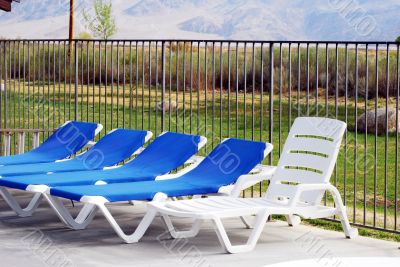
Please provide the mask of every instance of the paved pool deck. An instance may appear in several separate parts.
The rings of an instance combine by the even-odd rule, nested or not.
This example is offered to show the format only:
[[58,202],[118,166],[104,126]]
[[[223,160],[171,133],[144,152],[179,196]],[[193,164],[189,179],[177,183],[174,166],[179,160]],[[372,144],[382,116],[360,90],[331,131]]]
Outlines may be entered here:
[[[307,260],[317,266],[348,266],[342,258],[353,257],[369,258],[376,257],[381,258],[394,264],[393,266],[400,266],[400,243],[362,237],[358,237],[353,240],[345,239],[343,233],[325,230],[314,227],[301,225],[296,227],[288,227],[286,223],[281,221],[268,222],[255,250],[249,253],[230,255],[224,253],[212,228],[210,223],[205,223],[199,235],[195,238],[174,241],[167,236],[160,220],[156,220],[140,243],[134,244],[125,244],[118,238],[105,219],[99,215],[86,230],[76,231],[70,230],[64,227],[46,203],[42,205],[32,218],[19,218],[12,213],[1,198],[0,203],[0,266],[63,266],[173,266],[199,267],[218,266],[263,266],[294,261],[302,261]],[[111,206],[111,210],[126,231],[132,231],[138,224],[145,211],[145,205],[140,203],[134,206],[122,203]],[[250,231],[244,228],[239,220],[226,220],[225,222],[233,242],[239,242],[247,239]],[[27,202],[29,195],[17,193],[21,203]],[[178,221],[176,226],[183,228],[188,225],[186,221]],[[76,213],[81,206],[77,205],[72,211]],[[390,266],[387,262],[384,267]]]

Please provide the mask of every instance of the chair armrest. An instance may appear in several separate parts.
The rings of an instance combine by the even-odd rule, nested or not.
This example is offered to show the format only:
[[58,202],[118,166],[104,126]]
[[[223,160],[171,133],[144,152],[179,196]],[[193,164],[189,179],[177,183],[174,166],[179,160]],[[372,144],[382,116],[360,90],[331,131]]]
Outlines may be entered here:
[[289,205],[293,207],[298,203],[303,192],[315,191],[324,190],[330,192],[336,201],[335,202],[343,203],[339,192],[336,187],[329,183],[321,184],[323,183],[319,184],[300,184],[296,186],[297,188],[296,192]]
[[241,175],[234,185],[225,186],[220,188],[219,193],[226,195],[229,195],[237,198],[240,194],[240,192],[260,182],[271,179],[277,168],[274,166],[257,165],[251,172],[253,174]]
[[172,174],[167,174],[156,177],[156,180],[165,180],[174,179],[179,177],[187,173],[195,168],[200,164],[203,159],[204,161],[204,157],[198,156],[192,156],[190,159],[185,162],[185,164],[189,164],[190,165],[182,169],[176,173]]

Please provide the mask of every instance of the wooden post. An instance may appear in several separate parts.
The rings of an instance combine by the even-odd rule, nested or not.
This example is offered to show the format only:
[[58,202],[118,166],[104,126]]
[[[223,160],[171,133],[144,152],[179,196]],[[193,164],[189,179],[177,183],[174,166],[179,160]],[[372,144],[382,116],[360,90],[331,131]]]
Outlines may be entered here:
[[33,148],[37,148],[40,144],[40,133],[39,131],[37,132],[33,132],[33,137],[32,146]]
[[25,132],[18,132],[18,154],[23,154],[25,150]]
[[74,0],[70,0],[70,8],[69,25],[69,49],[68,54],[70,58],[71,55],[72,45],[72,41],[74,37]]
[[4,138],[3,149],[4,149],[3,153],[5,153],[2,155],[6,156],[9,156],[11,151],[11,133],[9,132],[5,132],[4,134]]

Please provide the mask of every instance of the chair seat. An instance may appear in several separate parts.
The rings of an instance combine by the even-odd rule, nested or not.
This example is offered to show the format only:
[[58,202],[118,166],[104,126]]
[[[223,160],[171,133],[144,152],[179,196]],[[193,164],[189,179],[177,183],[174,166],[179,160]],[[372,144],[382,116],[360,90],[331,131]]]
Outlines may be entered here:
[[163,213],[168,213],[171,215],[186,217],[185,215],[191,214],[195,214],[197,218],[201,218],[205,219],[217,215],[220,217],[227,217],[236,216],[239,214],[244,216],[253,215],[263,210],[268,210],[269,213],[275,213],[284,214],[288,213],[289,208],[285,202],[280,203],[263,198],[245,198],[223,197],[209,197],[211,198],[196,199],[162,203],[151,203],[150,205],[154,206]]

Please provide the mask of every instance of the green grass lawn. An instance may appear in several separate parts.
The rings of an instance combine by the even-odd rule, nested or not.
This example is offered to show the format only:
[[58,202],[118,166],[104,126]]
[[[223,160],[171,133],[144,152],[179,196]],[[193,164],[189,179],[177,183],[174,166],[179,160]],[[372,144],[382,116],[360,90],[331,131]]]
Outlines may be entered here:
[[[330,96],[326,107],[324,91],[321,89],[318,99],[318,113],[315,92],[312,92],[308,102],[308,114],[313,115],[335,117],[348,122],[348,131],[344,140],[332,181],[339,189],[346,203],[351,221],[384,227],[385,220],[387,229],[395,229],[395,199],[400,204],[396,183],[396,149],[396,136],[392,134],[387,137],[387,150],[385,145],[386,137],[354,132],[355,118],[365,112],[364,99],[360,98],[356,104],[353,97],[347,100]],[[236,93],[224,91],[190,92],[188,86],[185,93],[166,90],[165,100],[178,101],[178,111],[165,112],[164,130],[201,134],[208,138],[208,145],[201,153],[205,154],[226,137],[235,137],[266,141],[270,140],[270,108],[269,93],[256,94],[239,92],[236,105]],[[156,103],[161,100],[161,88],[133,88],[131,92],[128,86],[99,87],[90,85],[79,87],[77,119],[103,123],[106,131],[119,127],[147,129],[152,131],[156,135],[162,132],[161,113],[155,111]],[[7,98],[7,128],[55,128],[66,120],[75,119],[75,95],[72,87],[55,84],[30,86],[11,83]],[[290,101],[287,93],[281,96],[274,94],[273,109],[272,142],[275,146],[271,162],[276,165],[290,125],[298,115],[307,116],[307,100],[303,92],[298,99],[297,92],[293,92]],[[260,196],[260,190],[265,191],[266,183],[247,190],[246,195]],[[375,99],[367,102],[368,109],[374,108]],[[383,107],[386,99],[379,99],[378,106]],[[389,99],[389,106],[395,106],[395,100]],[[4,117],[5,107],[3,103],[1,110]],[[327,197],[327,203],[331,204],[331,198]],[[264,163],[269,164],[269,158]]]

